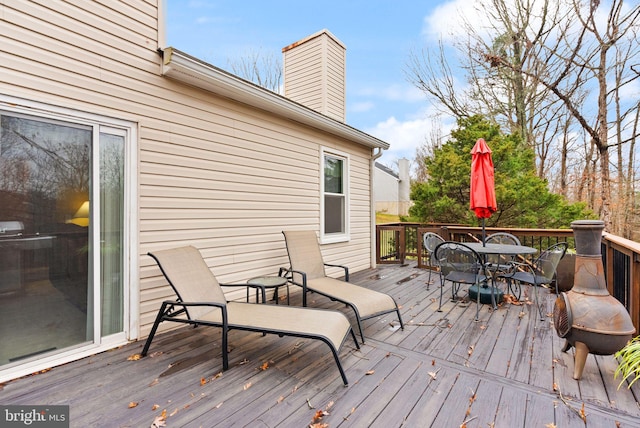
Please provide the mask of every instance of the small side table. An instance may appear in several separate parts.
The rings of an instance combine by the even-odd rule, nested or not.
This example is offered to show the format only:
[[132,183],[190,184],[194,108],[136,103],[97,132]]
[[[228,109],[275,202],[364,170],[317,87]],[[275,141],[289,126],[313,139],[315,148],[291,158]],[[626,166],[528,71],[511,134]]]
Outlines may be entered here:
[[[246,283],[256,287],[256,303],[260,303],[258,288],[262,289],[261,290],[262,294],[263,303],[267,303],[265,301],[266,289],[274,288],[274,298],[277,304],[279,304],[278,294],[278,290],[280,286],[284,286],[288,283],[288,279],[284,277],[276,276],[262,276],[249,279]],[[247,303],[249,300],[249,291],[250,287],[247,287]],[[287,303],[289,306],[289,293],[287,288]]]

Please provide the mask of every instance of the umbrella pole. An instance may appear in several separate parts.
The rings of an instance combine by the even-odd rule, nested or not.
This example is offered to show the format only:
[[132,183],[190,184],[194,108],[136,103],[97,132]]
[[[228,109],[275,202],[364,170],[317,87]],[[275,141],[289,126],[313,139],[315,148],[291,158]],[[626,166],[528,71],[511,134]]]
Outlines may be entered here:
[[483,246],[486,246],[486,241],[485,243],[486,236],[485,223],[485,219],[483,216],[482,221],[482,240]]

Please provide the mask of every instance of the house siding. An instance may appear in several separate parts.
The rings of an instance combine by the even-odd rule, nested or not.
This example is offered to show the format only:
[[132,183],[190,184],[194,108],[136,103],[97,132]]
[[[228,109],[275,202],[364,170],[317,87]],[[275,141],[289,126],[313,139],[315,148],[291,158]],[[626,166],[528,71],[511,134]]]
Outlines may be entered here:
[[[138,241],[140,338],[146,337],[161,301],[173,295],[152,259],[145,254],[149,251],[189,244],[197,246],[221,282],[244,282],[250,277],[277,273],[279,267],[288,265],[282,229],[319,229],[320,147],[330,147],[350,155],[350,242],[322,246],[326,261],[347,264],[353,272],[370,267],[371,230],[370,181],[371,149],[274,115],[161,76],[161,58],[158,52],[158,7],[155,1],[41,1],[4,2],[0,4],[0,54],[1,58],[0,93],[7,95],[135,122],[138,126],[138,225],[133,225]],[[243,291],[227,295],[232,299],[245,297]],[[301,78],[312,80],[318,77],[312,74]]]

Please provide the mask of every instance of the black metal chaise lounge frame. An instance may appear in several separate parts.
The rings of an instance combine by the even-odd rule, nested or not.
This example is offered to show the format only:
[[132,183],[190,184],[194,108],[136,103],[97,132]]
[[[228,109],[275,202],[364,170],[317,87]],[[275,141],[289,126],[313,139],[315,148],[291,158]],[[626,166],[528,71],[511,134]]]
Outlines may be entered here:
[[339,359],[339,351],[350,334],[359,350],[359,346],[347,316],[337,311],[276,305],[260,304],[226,301],[221,286],[247,287],[247,284],[219,284],[198,250],[193,245],[177,248],[157,251],[148,253],[158,264],[163,274],[177,295],[177,299],[163,301],[142,352],[142,356],[146,355],[159,325],[163,321],[167,321],[190,324],[195,326],[204,325],[222,328],[222,347],[223,370],[227,370],[229,365],[228,352],[228,331],[234,329],[296,337],[320,340],[329,346],[339,370],[344,384],[348,386],[348,381]]

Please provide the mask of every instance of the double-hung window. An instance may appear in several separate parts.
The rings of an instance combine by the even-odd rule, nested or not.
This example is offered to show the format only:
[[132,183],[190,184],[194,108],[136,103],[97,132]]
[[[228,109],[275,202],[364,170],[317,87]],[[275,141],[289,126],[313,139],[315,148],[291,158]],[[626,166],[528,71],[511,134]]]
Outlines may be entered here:
[[346,154],[327,149],[323,149],[321,159],[321,187],[321,238],[322,242],[334,242],[347,241],[349,237],[349,158]]

